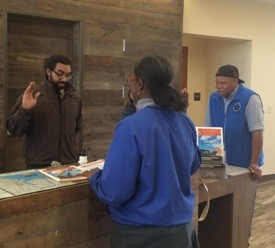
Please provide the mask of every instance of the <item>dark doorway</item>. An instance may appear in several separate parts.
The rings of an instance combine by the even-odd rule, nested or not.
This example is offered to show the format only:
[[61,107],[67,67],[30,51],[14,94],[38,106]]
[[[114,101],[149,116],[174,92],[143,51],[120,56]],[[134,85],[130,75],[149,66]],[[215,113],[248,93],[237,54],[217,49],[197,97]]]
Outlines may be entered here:
[[180,87],[179,90],[182,90],[183,88],[187,88],[187,81],[188,65],[188,47],[184,46],[182,48],[182,71],[181,73],[182,77],[181,84],[178,86]]
[[[4,82],[5,92],[5,120],[17,99],[31,81],[35,81],[38,85],[42,81],[44,76],[43,67],[43,62],[46,57],[53,54],[62,54],[68,56],[73,62],[74,71],[73,84],[79,91],[81,83],[81,74],[80,70],[81,66],[80,29],[80,23],[76,21],[33,16],[11,13],[7,13],[6,34],[6,43],[5,66],[5,78]],[[4,171],[7,172],[26,169],[25,160],[22,151],[22,137],[13,137],[7,134],[5,145]]]

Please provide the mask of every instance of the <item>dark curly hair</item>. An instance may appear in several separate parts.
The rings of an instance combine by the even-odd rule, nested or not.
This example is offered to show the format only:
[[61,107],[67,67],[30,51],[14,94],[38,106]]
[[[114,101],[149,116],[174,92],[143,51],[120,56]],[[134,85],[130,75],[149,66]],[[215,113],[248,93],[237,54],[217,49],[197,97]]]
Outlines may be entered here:
[[47,74],[47,69],[54,70],[56,66],[57,63],[60,63],[66,65],[70,65],[72,69],[72,64],[70,59],[67,57],[63,55],[54,54],[56,55],[52,55],[44,60],[44,64],[43,66],[45,73],[46,76]]

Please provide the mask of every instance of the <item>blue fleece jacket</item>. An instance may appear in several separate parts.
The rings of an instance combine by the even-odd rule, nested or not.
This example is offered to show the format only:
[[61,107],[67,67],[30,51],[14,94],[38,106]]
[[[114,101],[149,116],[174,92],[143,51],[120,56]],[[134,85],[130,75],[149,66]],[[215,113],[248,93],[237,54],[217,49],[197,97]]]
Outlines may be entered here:
[[183,113],[168,109],[161,108],[156,106],[149,106],[140,110],[135,114],[124,119],[119,123],[114,133],[114,137],[105,160],[104,169],[91,176],[90,183],[93,189],[101,200],[106,203],[112,219],[117,223],[139,226],[147,225],[158,226],[172,226],[187,223],[191,220],[194,206],[194,196],[191,187],[190,176],[198,169],[201,160],[199,150],[196,144],[196,132],[192,121]]

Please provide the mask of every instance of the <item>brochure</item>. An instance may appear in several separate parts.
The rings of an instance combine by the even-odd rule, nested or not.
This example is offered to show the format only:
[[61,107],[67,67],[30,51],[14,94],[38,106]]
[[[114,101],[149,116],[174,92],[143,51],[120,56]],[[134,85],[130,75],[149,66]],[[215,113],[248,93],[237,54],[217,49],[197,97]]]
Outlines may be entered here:
[[223,129],[220,127],[196,127],[197,133],[197,143],[201,151],[203,157],[204,156],[210,157],[213,156],[217,161],[217,157],[222,157],[222,159],[224,155],[223,138]]
[[202,178],[214,178],[223,179],[227,178],[226,170],[226,166],[224,162],[224,157],[223,134],[223,129],[220,127],[196,127],[197,135],[197,144],[201,152],[202,162],[200,166],[199,173]]
[[38,170],[38,171],[51,178],[57,181],[64,182],[80,180],[87,180],[88,178],[85,172],[96,168],[102,169],[104,165],[104,161],[105,160],[101,159],[99,160],[84,164],[80,166],[72,165],[65,167],[51,167],[43,169]]

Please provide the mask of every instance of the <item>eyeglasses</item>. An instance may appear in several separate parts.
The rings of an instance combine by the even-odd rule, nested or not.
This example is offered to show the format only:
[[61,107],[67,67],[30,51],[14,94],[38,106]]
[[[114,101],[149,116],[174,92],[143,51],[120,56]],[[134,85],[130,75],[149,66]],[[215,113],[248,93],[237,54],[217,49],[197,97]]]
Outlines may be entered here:
[[229,84],[226,82],[216,82],[216,86],[224,87]]
[[63,72],[57,72],[53,70],[51,71],[53,72],[60,78],[66,78],[70,80],[71,79],[73,75],[69,73],[70,74],[67,74]]
[[133,81],[137,81],[139,78],[135,76],[130,76],[127,80],[127,84],[130,85]]

